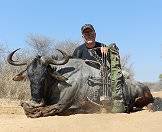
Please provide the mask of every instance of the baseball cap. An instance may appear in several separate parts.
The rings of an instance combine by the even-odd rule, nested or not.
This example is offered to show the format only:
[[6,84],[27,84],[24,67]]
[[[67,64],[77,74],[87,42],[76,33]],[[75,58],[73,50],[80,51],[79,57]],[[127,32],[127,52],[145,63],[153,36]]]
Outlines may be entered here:
[[85,29],[89,28],[95,32],[95,31],[94,27],[90,24],[86,24],[82,26],[81,28],[81,32],[82,34]]

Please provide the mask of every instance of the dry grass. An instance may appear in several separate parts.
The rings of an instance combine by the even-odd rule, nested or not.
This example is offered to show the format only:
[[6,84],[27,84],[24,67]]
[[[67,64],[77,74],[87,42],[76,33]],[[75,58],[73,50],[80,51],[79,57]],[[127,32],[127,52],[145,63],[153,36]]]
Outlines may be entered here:
[[23,69],[25,68],[23,67],[15,67],[10,65],[6,62],[4,62],[1,68],[1,72],[0,85],[0,98],[2,98],[17,99],[22,100],[30,98],[29,82],[28,81],[22,82],[17,82],[12,80],[13,77],[17,74]]

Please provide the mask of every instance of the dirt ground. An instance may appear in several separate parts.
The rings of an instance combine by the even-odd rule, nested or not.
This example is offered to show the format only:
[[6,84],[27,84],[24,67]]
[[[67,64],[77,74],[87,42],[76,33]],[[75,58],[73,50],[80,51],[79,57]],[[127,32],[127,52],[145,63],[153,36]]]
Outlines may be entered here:
[[[39,118],[35,119],[27,118],[24,114],[23,110],[19,105],[19,101],[13,101],[1,99],[0,102],[0,132],[162,132],[162,111],[152,112],[147,111],[149,110],[145,110],[129,114],[123,113],[113,114],[107,113],[109,114],[79,114],[67,116],[55,116]],[[155,93],[152,94],[157,97],[162,97],[162,91]]]

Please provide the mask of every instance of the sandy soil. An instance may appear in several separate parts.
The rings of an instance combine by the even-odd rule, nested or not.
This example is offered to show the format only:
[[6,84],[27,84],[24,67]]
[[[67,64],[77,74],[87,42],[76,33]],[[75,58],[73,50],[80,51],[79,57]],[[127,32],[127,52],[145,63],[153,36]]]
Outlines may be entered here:
[[[153,112],[149,112],[146,110],[129,114],[122,113],[118,114],[80,114],[68,116],[60,116],[46,117],[34,119],[28,118],[24,115],[24,113],[22,109],[19,105],[19,101],[12,101],[0,99],[0,132],[162,132],[162,111]],[[162,97],[162,90],[161,92],[153,93],[154,96],[158,97]]]

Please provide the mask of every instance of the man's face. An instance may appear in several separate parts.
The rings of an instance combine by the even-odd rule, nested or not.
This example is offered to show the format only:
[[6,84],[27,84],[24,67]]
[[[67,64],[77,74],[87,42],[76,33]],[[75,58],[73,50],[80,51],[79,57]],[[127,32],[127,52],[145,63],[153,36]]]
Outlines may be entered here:
[[88,28],[84,30],[82,34],[82,36],[84,40],[87,44],[90,44],[95,42],[96,34],[92,29]]

